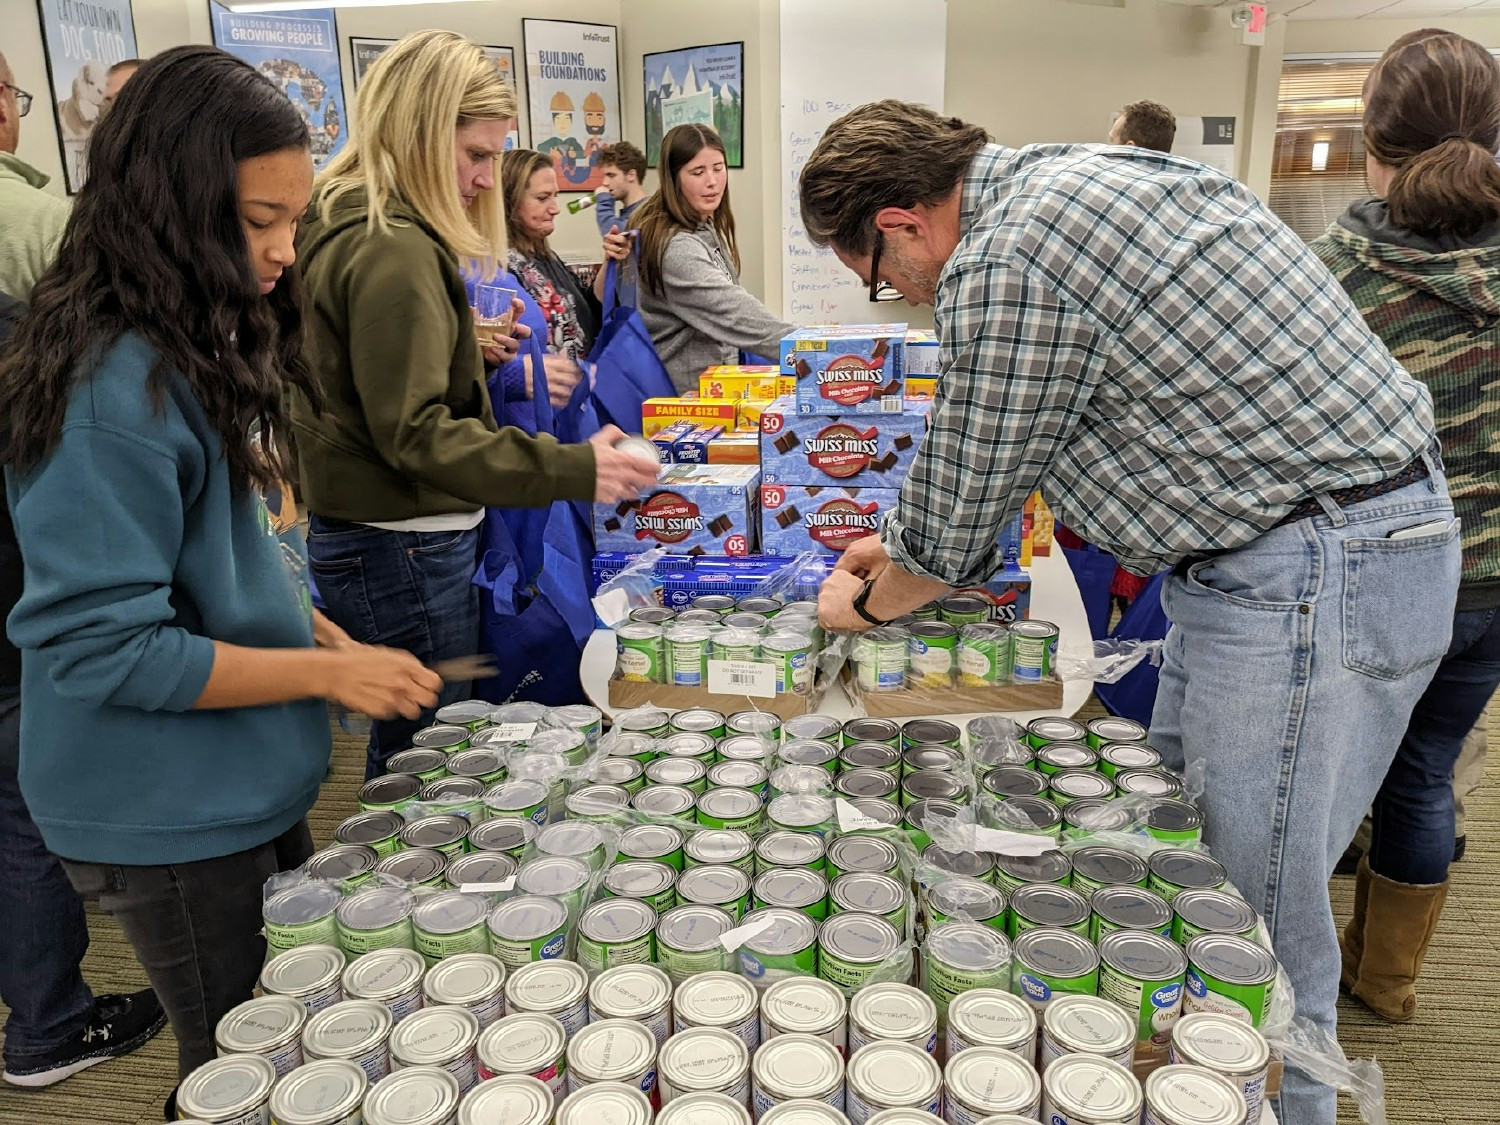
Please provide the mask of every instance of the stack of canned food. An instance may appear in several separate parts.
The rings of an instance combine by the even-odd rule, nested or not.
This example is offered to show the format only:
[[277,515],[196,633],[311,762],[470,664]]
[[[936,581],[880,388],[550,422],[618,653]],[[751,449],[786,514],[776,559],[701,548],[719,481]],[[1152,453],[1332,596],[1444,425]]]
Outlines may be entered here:
[[[1198,841],[1202,822],[1135,723],[1039,719],[1022,733],[998,715],[959,728],[942,720],[889,720],[645,710],[621,714],[606,736],[593,709],[459,704],[360,795],[366,811],[344,823],[301,880],[268,899],[264,995],[226,1017],[219,1059],[184,1084],[184,1116],[229,1122],[226,1088],[257,1092],[279,1125],[332,1125],[356,1088],[371,1125],[531,1125],[649,1121],[653,1103],[670,1125],[744,1125],[750,1115],[777,1125],[842,1125],[844,1118],[916,1124],[912,1112],[941,1112],[950,1125],[1006,1114],[1066,1122],[1207,1122],[1259,1120],[1275,959],[1255,940],[1257,920]],[[943,821],[975,821],[1055,838],[1059,845],[1036,856],[995,855],[956,846]],[[1086,792],[1068,776],[1101,779]]]
[[990,603],[979,597],[954,595],[857,636],[851,657],[857,686],[864,693],[884,693],[915,689],[982,688],[1009,684],[1034,685],[1054,677],[1059,630],[1056,625],[1041,620],[993,621],[989,619]]

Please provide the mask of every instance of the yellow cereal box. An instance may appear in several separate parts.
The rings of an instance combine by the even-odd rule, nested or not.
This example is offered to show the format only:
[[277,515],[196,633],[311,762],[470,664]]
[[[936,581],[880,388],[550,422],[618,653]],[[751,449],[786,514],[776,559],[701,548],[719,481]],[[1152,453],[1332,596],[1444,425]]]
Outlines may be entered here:
[[737,417],[735,429],[739,431],[752,432],[759,432],[762,414],[773,405],[774,401],[760,398],[745,398],[737,401]]
[[759,465],[759,435],[755,433],[728,433],[711,440],[707,447],[707,464]]
[[759,398],[774,398],[779,380],[779,366],[751,366],[725,365],[706,369],[699,377],[699,393],[703,398],[728,399]]
[[645,437],[652,438],[663,429],[675,422],[689,421],[702,425],[722,425],[727,432],[736,426],[736,405],[734,401],[684,397],[646,399],[642,407],[642,432]]
[[1031,502],[1032,510],[1032,555],[1045,557],[1050,555],[1054,540],[1055,518],[1039,490],[1034,495]]
[[918,401],[931,400],[935,395],[937,381],[936,377],[919,377],[908,376],[905,383],[904,394],[907,401]]

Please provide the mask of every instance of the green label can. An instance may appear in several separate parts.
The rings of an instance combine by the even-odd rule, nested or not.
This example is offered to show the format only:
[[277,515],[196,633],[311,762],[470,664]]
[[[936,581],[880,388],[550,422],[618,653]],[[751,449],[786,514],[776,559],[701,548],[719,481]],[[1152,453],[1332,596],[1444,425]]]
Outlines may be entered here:
[[989,619],[989,604],[985,599],[969,595],[951,595],[940,600],[938,604],[939,621],[956,626],[969,626],[985,622]]
[[754,874],[754,839],[748,831],[736,829],[706,829],[690,833],[683,847],[686,868],[704,865],[725,865],[738,868],[753,878]]
[[900,746],[903,752],[919,747],[942,746],[957,751],[962,749],[962,734],[960,728],[951,722],[939,719],[915,719],[907,721],[902,727]]
[[816,975],[818,967],[818,923],[800,910],[766,907],[747,913],[742,924],[746,926],[763,922],[769,924],[744,942],[738,950],[740,972],[759,989],[764,989],[786,977]]
[[962,686],[986,687],[1010,683],[1013,671],[1013,652],[1011,634],[1007,627],[1001,624],[975,623],[963,625],[960,630],[956,659],[959,673],[959,682]]
[[[442,853],[427,848],[403,849],[384,858],[375,866],[376,875],[387,875],[411,886],[438,889],[447,889],[446,870],[450,859]],[[461,855],[453,857],[455,861],[465,857]]]
[[1148,886],[1170,904],[1181,891],[1188,889],[1218,889],[1227,882],[1227,872],[1223,865],[1204,852],[1184,849],[1167,849],[1153,853],[1148,862],[1150,872]]
[[687,868],[677,880],[677,894],[680,902],[719,907],[737,921],[749,910],[751,881],[748,875],[738,868],[725,865],[702,865]]
[[631,797],[630,807],[649,817],[672,821],[685,828],[696,828],[696,795],[686,787],[670,785],[655,785],[646,787]]
[[779,830],[767,833],[756,842],[754,857],[754,874],[758,876],[767,870],[780,867],[796,867],[805,868],[821,873],[825,872],[826,852],[823,838],[814,833]]
[[386,765],[388,774],[406,774],[417,777],[423,783],[447,776],[447,756],[438,750],[407,750],[391,756]]
[[415,949],[412,915],[416,903],[415,894],[403,888],[369,886],[346,898],[337,908],[338,944],[348,957],[354,958],[377,949],[392,948]]
[[1071,884],[1072,866],[1065,853],[1054,849],[1035,855],[997,855],[995,861],[995,884],[1012,895],[1026,884],[1050,884],[1065,887]]
[[1185,846],[1201,842],[1203,823],[1201,815],[1193,806],[1182,800],[1163,798],[1155,801],[1147,814],[1146,830],[1153,838],[1176,845]]
[[425,896],[415,906],[412,913],[414,946],[429,967],[450,956],[469,953],[489,953],[489,938],[486,920],[491,904],[486,897],[454,891],[448,891]]
[[465,816],[454,814],[438,814],[408,822],[401,832],[401,841],[406,848],[429,848],[448,856],[463,854],[468,850],[467,839],[470,822]]
[[664,863],[647,860],[637,860],[616,863],[606,870],[602,886],[604,893],[616,897],[642,900],[659,915],[673,909],[677,904],[675,886],[677,871]]
[[633,758],[627,757],[608,757],[597,762],[594,767],[597,780],[602,784],[617,786],[625,790],[627,796],[632,796],[645,786],[646,780],[643,763]]
[[412,736],[412,748],[439,749],[447,755],[469,748],[471,731],[466,727],[447,724],[437,724],[418,731]]
[[644,767],[644,779],[652,785],[680,786],[698,796],[707,790],[707,769],[701,760],[689,757],[661,757]]
[[862,799],[888,802],[897,807],[899,783],[895,775],[879,769],[855,768],[843,770],[835,779],[834,788],[836,792],[850,799]]
[[379,859],[374,850],[366,845],[335,844],[315,854],[309,858],[305,866],[305,872],[309,878],[341,884],[344,889],[353,889],[363,884],[370,878]]
[[942,688],[950,686],[955,669],[958,633],[954,626],[940,622],[918,622],[909,628],[908,666],[907,683],[913,687]]
[[722,760],[710,767],[707,773],[707,785],[712,788],[733,788],[750,790],[764,801],[768,791],[768,771],[761,763],[749,761]]
[[619,965],[649,963],[655,960],[654,932],[658,920],[656,911],[649,904],[637,899],[612,897],[595,902],[584,910],[579,919],[577,951],[578,961],[592,976]]
[[1104,716],[1091,720],[1087,725],[1087,744],[1096,750],[1110,744],[1120,744],[1143,743],[1147,742],[1147,730],[1143,725],[1129,718],[1110,716]]
[[753,899],[760,906],[800,911],[815,921],[822,921],[828,914],[829,884],[821,873],[807,868],[771,868],[758,875],[753,883]]
[[763,805],[760,796],[750,790],[735,788],[710,789],[698,797],[696,819],[699,824],[706,828],[744,831],[753,835],[759,833],[763,827],[764,817]]
[[1010,902],[1010,935],[1014,940],[1030,930],[1042,927],[1051,927],[1070,931],[1086,937],[1090,931],[1091,912],[1087,899],[1069,887],[1037,883],[1020,886],[1013,891]]
[[1148,875],[1146,863],[1129,852],[1107,847],[1091,846],[1077,849],[1069,855],[1073,868],[1072,887],[1086,897],[1102,887],[1114,885],[1126,885],[1145,886]]
[[617,847],[618,855],[623,859],[651,860],[658,861],[680,872],[684,865],[683,845],[685,835],[678,828],[668,825],[642,824],[621,833]]
[[724,970],[728,965],[728,953],[719,939],[738,924],[724,909],[694,903],[683,903],[660,917],[656,930],[657,962],[676,986],[697,973]]
[[1071,931],[1040,927],[1023,933],[1013,944],[1012,990],[1039,1012],[1044,1011],[1056,994],[1098,995],[1099,961],[1097,950],[1088,939]]
[[670,728],[675,733],[688,733],[702,735],[716,741],[724,737],[726,732],[726,718],[722,713],[706,708],[690,708],[677,712],[671,719]]
[[1081,743],[1058,742],[1050,743],[1036,751],[1035,760],[1037,770],[1045,775],[1052,776],[1062,771],[1071,769],[1094,770],[1098,764],[1098,757],[1097,753]]
[[563,958],[566,954],[568,909],[562,902],[554,898],[532,895],[522,895],[503,902],[490,912],[487,923],[490,933],[491,953],[511,971],[535,961]]
[[1078,769],[1060,770],[1049,778],[1048,798],[1061,809],[1077,800],[1086,799],[1108,799],[1114,797],[1115,789],[1113,782],[1102,774],[1092,770]]
[[990,883],[964,876],[950,876],[928,888],[924,896],[923,913],[928,931],[948,920],[966,920],[980,923],[1003,932],[1008,931],[1006,894]]
[[1145,743],[1129,743],[1109,742],[1095,748],[1099,755],[1099,767],[1101,771],[1112,778],[1118,773],[1125,770],[1142,769],[1156,770],[1162,767],[1162,759],[1160,753]]
[[1213,1012],[1232,1017],[1259,1029],[1270,1011],[1275,986],[1277,962],[1269,951],[1245,938],[1226,934],[1202,934],[1187,943],[1186,992],[1183,1001],[1183,1013]]
[[779,742],[781,720],[775,713],[751,710],[738,712],[728,716],[726,720],[726,735],[753,735]]
[[850,993],[863,986],[872,974],[898,950],[902,939],[890,922],[872,915],[850,912],[834,914],[821,924],[818,935],[818,977]]
[[703,733],[690,731],[673,733],[661,740],[658,747],[659,759],[695,760],[701,764],[705,770],[717,760],[715,738]]
[[1127,885],[1101,887],[1094,891],[1089,901],[1091,915],[1089,936],[1096,944],[1109,934],[1122,930],[1132,930],[1171,936],[1173,925],[1173,909],[1158,895],[1146,888]]
[[889,875],[871,872],[853,872],[839,877],[828,887],[829,909],[832,913],[851,911],[871,914],[885,919],[900,933],[905,933],[908,914],[908,895],[905,885]]
[[482,804],[491,816],[499,818],[517,817],[529,820],[538,826],[546,825],[550,815],[550,788],[543,782],[530,779],[512,779],[491,787],[482,795]]
[[902,760],[900,752],[890,745],[881,743],[854,743],[843,747],[840,753],[839,762],[841,769],[845,771],[856,769],[875,769],[899,778]]
[[263,916],[267,945],[272,955],[305,945],[338,945],[336,911],[344,897],[333,884],[322,882],[305,882],[280,891],[264,903]]
[[1099,996],[1118,1005],[1134,1020],[1136,1030],[1135,1061],[1144,1068],[1160,1066],[1167,1061],[1173,1027],[1181,1014],[1187,961],[1181,948],[1168,938],[1155,934],[1119,930],[1103,938],[1098,945],[1100,960]]
[[804,634],[784,632],[778,632],[764,639],[761,646],[764,659],[776,667],[776,691],[778,695],[789,694],[806,694],[811,690],[815,668],[811,638]]
[[676,686],[698,687],[704,685],[704,676],[712,632],[708,627],[685,624],[679,622],[665,630],[665,652],[666,682]]
[[937,1006],[940,1025],[946,1027],[949,1006],[958,995],[976,988],[1006,988],[1010,982],[1012,954],[1010,942],[993,927],[971,922],[949,922],[939,924],[930,931],[924,947],[926,990]]
[[615,633],[617,648],[617,670],[621,679],[628,682],[655,683],[665,682],[665,631],[661,625],[652,623],[631,623],[617,629]]
[[1011,623],[1010,629],[1013,639],[1014,661],[1013,676],[1016,683],[1039,683],[1053,677],[1059,636],[1058,627],[1052,623],[1035,620],[1024,620]]
[[927,826],[960,817],[962,810],[958,804],[947,799],[917,800],[902,808],[902,822],[912,847],[920,853],[932,845],[932,838]]
[[1087,729],[1083,725],[1069,718],[1060,716],[1045,716],[1030,721],[1026,726],[1025,738],[1033,749],[1039,749],[1051,742],[1087,742]]
[[818,741],[823,742],[838,750],[842,745],[842,724],[831,716],[814,713],[793,716],[783,721],[782,730],[783,741]]
[[537,835],[538,827],[533,820],[512,816],[489,818],[471,827],[469,835],[471,851],[487,851],[502,852],[519,861]]
[[904,774],[901,780],[901,805],[908,806],[919,801],[937,800],[958,803],[968,803],[969,795],[964,782],[959,775],[945,770],[931,769],[919,769]]
[[584,860],[568,856],[537,856],[520,865],[516,879],[516,889],[525,895],[548,897],[561,901],[575,914],[582,908],[594,871]]
[[632,609],[627,617],[628,622],[663,625],[675,619],[676,611],[670,608],[654,606],[646,606]]
[[987,818],[991,823],[987,826],[1029,834],[1048,836],[1055,840],[1061,837],[1062,809],[1053,802],[1040,797],[1009,797],[1001,800]]
[[506,780],[507,770],[501,753],[492,747],[479,747],[454,754],[447,762],[448,772],[456,776],[470,778],[485,786],[491,786]]
[[901,727],[895,722],[889,719],[868,717],[852,719],[844,723],[841,736],[842,743],[846,746],[864,742],[880,743],[897,749],[901,749]]
[[1172,901],[1170,908],[1173,915],[1171,934],[1179,945],[1185,946],[1193,939],[1205,933],[1231,934],[1252,939],[1258,925],[1258,916],[1248,903],[1225,891],[1206,889],[1193,889],[1180,892]]
[[740,735],[736,734],[727,736],[719,742],[717,753],[720,763],[731,761],[755,763],[767,768],[776,751],[776,743],[767,737],[759,735]]
[[824,832],[835,823],[835,807],[832,798],[810,793],[784,793],[771,799],[767,806],[767,815],[771,827],[779,830]]
[[831,881],[849,872],[873,872],[890,875],[896,874],[899,867],[899,854],[894,845],[883,839],[869,835],[861,834],[841,836],[827,846],[827,871]]
[[362,844],[370,847],[381,857],[389,856],[403,847],[399,836],[406,823],[399,813],[387,810],[357,814],[340,823],[335,829],[333,836],[335,841],[342,844]]
[[858,686],[862,692],[869,693],[900,691],[906,689],[909,660],[910,637],[907,630],[889,626],[873,628],[858,636],[854,643],[852,657]]

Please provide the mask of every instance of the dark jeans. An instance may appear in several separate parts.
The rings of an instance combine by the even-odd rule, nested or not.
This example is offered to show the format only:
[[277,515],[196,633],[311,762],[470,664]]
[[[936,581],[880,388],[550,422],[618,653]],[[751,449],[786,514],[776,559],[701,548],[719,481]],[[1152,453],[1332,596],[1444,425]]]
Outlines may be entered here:
[[116,918],[162,1004],[178,1040],[179,1079],[216,1056],[214,1033],[219,1020],[233,1007],[251,998],[266,955],[262,916],[263,886],[272,875],[300,866],[314,851],[305,820],[277,838],[256,848],[222,857],[168,866],[126,866],[63,861],[69,878],[80,895],[98,898],[102,908]]
[[1416,705],[1395,758],[1374,801],[1369,865],[1377,874],[1402,883],[1421,885],[1443,882],[1453,856],[1455,835],[1452,776],[1465,739],[1500,683],[1500,608],[1455,613],[1451,643],[1432,681]]
[[0,689],[0,997],[11,1010],[5,1026],[4,1057],[17,1066],[57,1049],[82,1030],[93,1010],[94,997],[79,971],[89,940],[83,902],[70,884],[57,857],[48,851],[19,791],[17,769],[20,703],[14,689]]
[[[480,618],[478,593],[472,582],[477,566],[480,529],[461,532],[395,532],[313,515],[310,520],[308,543],[310,566],[329,617],[357,641],[407,650],[425,664],[475,654],[479,640]],[[425,712],[415,721],[401,719],[373,722],[367,752],[367,779],[384,773],[388,757],[410,747],[413,733],[433,722],[433,712]],[[445,684],[438,706],[469,698],[469,683]]]

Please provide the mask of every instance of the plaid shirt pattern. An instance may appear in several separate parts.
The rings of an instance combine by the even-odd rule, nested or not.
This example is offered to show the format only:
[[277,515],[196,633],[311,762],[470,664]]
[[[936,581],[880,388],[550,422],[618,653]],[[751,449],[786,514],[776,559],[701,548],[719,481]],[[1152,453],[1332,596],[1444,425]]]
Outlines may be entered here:
[[1338,283],[1302,241],[1236,180],[1194,162],[1133,148],[1051,145],[1012,150],[990,144],[976,156],[962,186],[959,244],[940,277],[934,306],[942,372],[928,435],[882,532],[886,550],[903,569],[953,585],[981,583],[1001,566],[996,536],[1033,490],[1042,487],[1059,520],[1139,574],[1153,574],[1196,552],[1233,549],[1272,527],[1296,502],[1320,492],[1383,480],[1408,464],[1435,440],[1431,398],[1372,335]]

